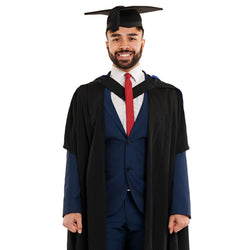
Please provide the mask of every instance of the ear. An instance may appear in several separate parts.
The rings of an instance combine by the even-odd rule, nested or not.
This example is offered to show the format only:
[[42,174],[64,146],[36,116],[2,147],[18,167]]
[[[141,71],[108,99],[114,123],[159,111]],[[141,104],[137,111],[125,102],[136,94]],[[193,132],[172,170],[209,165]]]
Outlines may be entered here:
[[142,52],[144,49],[145,43],[145,39],[142,39]]
[[106,46],[106,49],[109,50],[109,42],[107,41],[105,42]]

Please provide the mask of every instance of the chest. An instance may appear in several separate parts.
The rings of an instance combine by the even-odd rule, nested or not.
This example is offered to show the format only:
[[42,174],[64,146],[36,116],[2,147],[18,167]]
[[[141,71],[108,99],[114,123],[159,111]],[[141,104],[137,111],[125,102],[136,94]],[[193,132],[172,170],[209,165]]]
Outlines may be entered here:
[[[105,129],[105,134],[106,138],[118,137],[127,140],[126,127],[126,106],[124,100],[114,95],[113,94],[114,99],[112,99],[112,92],[105,88],[104,93],[104,107]],[[141,95],[134,99],[135,121],[129,137],[134,139],[148,136],[147,135],[148,121],[148,95],[146,91],[143,96]]]

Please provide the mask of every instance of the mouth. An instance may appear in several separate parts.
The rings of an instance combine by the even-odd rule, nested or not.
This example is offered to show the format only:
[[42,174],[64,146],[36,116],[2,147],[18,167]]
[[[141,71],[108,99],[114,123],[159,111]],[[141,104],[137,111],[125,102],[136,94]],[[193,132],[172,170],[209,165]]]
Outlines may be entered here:
[[125,60],[129,60],[133,57],[132,56],[134,53],[130,51],[120,51],[122,52],[117,52],[116,55],[118,59]]

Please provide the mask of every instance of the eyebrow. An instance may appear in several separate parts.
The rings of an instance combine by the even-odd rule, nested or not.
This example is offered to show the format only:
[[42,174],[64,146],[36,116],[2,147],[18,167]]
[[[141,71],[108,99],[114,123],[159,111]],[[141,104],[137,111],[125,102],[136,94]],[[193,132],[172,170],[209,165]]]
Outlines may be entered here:
[[[119,37],[122,36],[118,33],[114,33],[110,36],[113,37]],[[136,33],[129,33],[128,36],[138,36],[138,34]]]
[[112,33],[111,37],[117,37],[122,35],[119,34],[115,34],[117,33],[113,34]]
[[138,36],[138,34],[136,33],[132,33],[128,34],[128,36]]

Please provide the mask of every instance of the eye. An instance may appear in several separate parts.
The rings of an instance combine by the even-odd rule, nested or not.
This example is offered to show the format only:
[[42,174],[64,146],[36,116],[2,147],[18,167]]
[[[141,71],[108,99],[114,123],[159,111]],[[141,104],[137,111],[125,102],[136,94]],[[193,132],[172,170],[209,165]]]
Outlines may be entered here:
[[119,40],[119,38],[115,38],[111,41],[118,42]]
[[130,41],[135,41],[137,39],[134,37],[130,37],[130,39],[129,37]]

